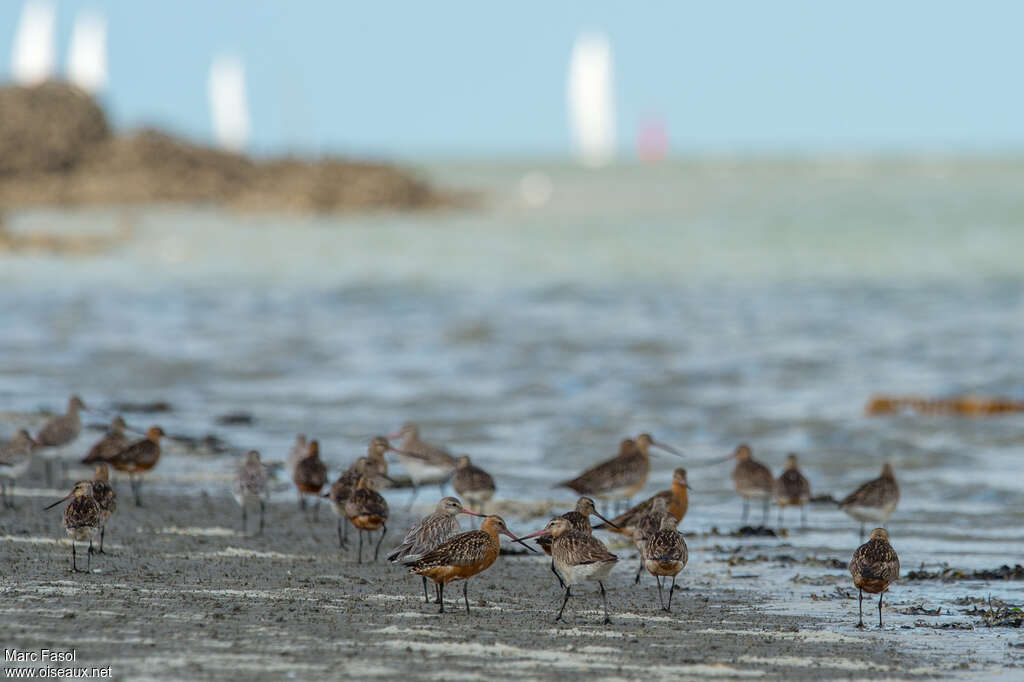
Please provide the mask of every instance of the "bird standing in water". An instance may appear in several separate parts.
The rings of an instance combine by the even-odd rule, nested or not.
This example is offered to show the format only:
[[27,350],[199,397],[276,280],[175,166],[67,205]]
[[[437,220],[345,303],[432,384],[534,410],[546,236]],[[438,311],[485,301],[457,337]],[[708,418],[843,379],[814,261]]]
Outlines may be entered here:
[[878,609],[879,617],[879,628],[882,628],[882,603],[884,592],[888,590],[889,586],[899,578],[900,566],[898,555],[890,544],[887,531],[881,528],[877,528],[872,531],[869,541],[856,550],[849,565],[849,569],[859,593],[858,599],[859,615],[858,628],[864,628],[862,610],[863,592],[879,595]]
[[471,463],[469,456],[460,456],[456,462],[456,468],[452,477],[452,484],[455,492],[467,500],[471,506],[482,510],[485,504],[491,500],[496,490],[494,479],[490,474],[481,468]]
[[[69,498],[73,498],[64,511],[63,520],[64,527],[72,542],[72,568],[73,572],[89,572],[91,565],[91,556],[93,552],[92,540],[97,530],[103,525],[103,512],[94,497],[92,483],[87,481],[81,481],[76,483],[71,493],[45,508],[49,509],[60,504]],[[87,569],[83,571],[77,568],[75,541],[89,541],[87,556]]]
[[779,507],[778,518],[778,523],[781,528],[783,517],[783,509],[787,506],[799,506],[801,510],[801,519],[802,525],[806,525],[806,505],[810,498],[810,486],[808,481],[799,470],[796,454],[787,454],[785,470],[775,482],[775,493],[776,501]]
[[762,526],[766,523],[770,501],[774,490],[774,479],[768,467],[753,459],[750,447],[744,444],[737,447],[735,451],[726,458],[735,458],[737,462],[732,473],[732,478],[736,492],[743,498],[743,511],[741,523],[745,523],[748,516],[750,499],[763,500],[763,511]]
[[419,486],[426,483],[438,483],[442,496],[444,492],[444,485],[451,477],[456,465],[456,460],[445,449],[421,440],[418,425],[406,422],[397,433],[387,436],[391,439],[402,437],[399,450],[399,458],[404,468],[408,471],[413,483],[413,494],[409,502],[410,509],[418,491]]
[[[86,408],[84,401],[78,395],[72,395],[69,399],[66,413],[49,419],[39,431],[34,439],[43,451],[46,464],[46,476],[48,485],[53,486],[53,458],[60,458],[60,449],[76,440],[81,433],[81,422],[79,411]],[[62,473],[66,466],[66,462],[61,458]]]
[[121,451],[129,444],[129,440],[125,433],[127,426],[122,417],[116,416],[111,422],[108,432],[98,441],[94,444],[86,456],[80,462],[84,464],[94,464],[106,462]]
[[840,508],[847,514],[860,522],[860,538],[864,538],[864,529],[866,521],[884,525],[895,509],[899,501],[900,493],[891,464],[886,462],[883,466],[879,477],[865,483],[839,503]]

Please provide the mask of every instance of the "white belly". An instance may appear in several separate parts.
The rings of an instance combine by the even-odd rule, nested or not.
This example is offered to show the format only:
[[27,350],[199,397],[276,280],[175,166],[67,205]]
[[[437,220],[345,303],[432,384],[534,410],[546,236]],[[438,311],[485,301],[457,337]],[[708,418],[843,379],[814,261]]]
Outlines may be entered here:
[[31,458],[27,457],[16,462],[11,466],[6,466],[0,467],[0,478],[6,478],[17,479],[26,473],[31,463]]
[[842,508],[846,513],[855,519],[861,522],[867,523],[871,522],[884,524],[895,509],[895,505],[888,505],[884,507],[873,507],[849,505]]
[[604,562],[599,562],[570,566],[559,565],[557,566],[567,585],[574,585],[586,582],[598,582],[606,580],[616,562],[614,561],[608,561]]
[[79,528],[68,529],[67,532],[72,539],[78,541],[88,541],[93,538],[97,529],[94,527],[77,527]]
[[449,467],[445,467],[434,465],[421,459],[412,457],[399,457],[403,466],[408,472],[415,485],[427,483],[437,483],[446,481],[450,478],[452,471]]

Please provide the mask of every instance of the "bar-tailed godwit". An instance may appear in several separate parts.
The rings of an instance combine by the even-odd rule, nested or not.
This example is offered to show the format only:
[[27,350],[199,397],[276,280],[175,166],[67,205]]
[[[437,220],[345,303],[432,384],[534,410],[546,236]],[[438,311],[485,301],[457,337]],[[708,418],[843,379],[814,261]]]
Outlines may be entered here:
[[296,465],[292,477],[297,489],[299,497],[299,506],[301,510],[306,511],[306,503],[305,496],[309,495],[315,497],[314,518],[318,518],[319,498],[322,489],[327,481],[327,470],[319,455],[319,441],[314,439],[308,443],[306,455]]
[[241,508],[242,516],[243,533],[247,532],[247,504],[254,502],[258,503],[260,513],[258,534],[263,534],[266,502],[269,498],[269,476],[261,461],[259,451],[252,450],[247,453],[245,460],[238,466],[232,492],[235,499]]
[[899,502],[899,487],[895,479],[892,467],[889,462],[885,462],[879,477],[863,484],[839,503],[840,508],[849,515],[860,522],[860,537],[864,538],[864,523],[869,522],[885,525]]
[[791,453],[787,455],[785,469],[775,482],[775,498],[779,507],[778,522],[781,527],[783,520],[783,509],[787,506],[800,506],[802,524],[806,526],[806,505],[810,498],[810,486],[808,481],[799,470],[796,454]]
[[662,528],[664,515],[669,514],[671,518],[675,518],[668,510],[668,500],[663,497],[656,497],[653,501],[649,511],[639,518],[633,530],[632,538],[639,555],[639,563],[633,584],[638,584],[645,565],[646,554],[645,549],[647,541]]
[[294,472],[298,462],[306,456],[308,449],[307,438],[305,434],[297,434],[294,444],[290,450],[286,461],[286,465],[289,476],[294,476]]
[[855,551],[849,567],[855,585],[858,589],[859,622],[858,627],[863,628],[862,600],[864,591],[873,594],[879,594],[878,610],[879,614],[879,628],[882,628],[882,602],[884,593],[899,577],[900,566],[898,555],[890,544],[887,531],[881,528],[876,528],[872,532],[869,540]]
[[[478,516],[484,515],[464,508],[460,500],[453,497],[445,497],[439,501],[434,511],[412,526],[402,541],[386,558],[390,563],[406,563],[416,559],[439,546],[462,531],[457,515],[463,513]],[[429,603],[426,575],[422,577],[425,601]]]
[[617,561],[617,556],[609,552],[606,546],[593,536],[573,531],[569,520],[558,517],[549,522],[544,529],[525,537],[531,537],[542,534],[549,534],[553,536],[552,555],[555,565],[565,584],[565,592],[562,605],[554,621],[561,620],[566,605],[571,595],[571,587],[584,582],[598,582],[604,606],[604,624],[611,624],[608,612],[606,591],[603,584]]
[[650,461],[649,448],[653,446],[680,456],[680,451],[654,440],[649,434],[643,433],[635,441],[628,439],[621,441],[618,455],[599,464],[585,471],[577,477],[557,484],[557,486],[567,487],[582,495],[588,495],[606,501],[627,500],[642,490],[647,481],[650,469]]
[[[688,560],[688,549],[682,534],[677,531],[675,517],[666,511],[663,515],[660,529],[646,539],[644,550],[644,563],[649,573],[655,577],[658,583],[659,599],[663,610],[670,612],[673,592],[676,586],[676,577],[686,565]],[[662,591],[662,577],[672,577],[667,606],[664,601]]]
[[410,507],[418,492],[419,486],[426,483],[438,483],[443,496],[445,484],[450,478],[455,468],[456,460],[444,449],[421,440],[418,425],[411,423],[405,423],[398,432],[389,436],[391,439],[401,437],[402,439],[399,449],[399,458],[404,468],[408,471],[413,483],[414,491],[409,503]]
[[374,550],[374,561],[378,558],[379,548],[387,531],[386,523],[389,515],[389,509],[386,501],[382,495],[373,489],[373,478],[362,475],[345,504],[345,512],[348,519],[357,530],[359,539],[358,548],[358,560],[361,564],[363,533],[381,530],[381,534]]
[[95,466],[92,488],[93,497],[99,506],[102,512],[101,538],[98,553],[105,554],[104,548],[105,528],[110,518],[116,510],[117,505],[115,492],[109,481],[109,471],[106,464],[100,463]]
[[688,509],[688,494],[689,488],[686,469],[678,468],[674,471],[670,489],[661,491],[653,496],[636,505],[612,520],[616,526],[597,525],[596,530],[608,530],[632,537],[636,524],[645,514],[649,512],[655,500],[659,498],[664,498],[668,505],[667,509],[677,518],[677,523],[682,521]]
[[768,509],[774,489],[774,478],[769,468],[754,459],[750,447],[744,444],[739,446],[728,458],[735,458],[737,462],[732,473],[732,478],[736,492],[743,498],[743,511],[741,523],[745,523],[749,512],[749,503],[751,499],[763,500],[763,511],[762,526],[767,522]]
[[[76,440],[81,432],[81,421],[79,411],[85,408],[85,404],[79,396],[73,394],[69,399],[66,413],[49,419],[38,432],[34,440],[40,447],[46,463],[46,473],[48,485],[53,485],[53,458],[60,458],[60,448]],[[61,460],[62,467],[67,464]]]
[[93,464],[107,462],[129,444],[129,440],[125,433],[127,426],[122,417],[116,416],[111,422],[108,432],[92,446],[87,455],[80,462],[84,464]]
[[493,477],[483,469],[471,463],[469,456],[460,456],[456,462],[456,468],[452,477],[452,484],[455,491],[468,501],[470,505],[482,510],[486,504],[492,499],[496,489]]
[[140,493],[143,474],[153,469],[158,462],[161,455],[160,440],[165,434],[160,426],[152,426],[147,430],[146,437],[136,441],[127,446],[109,460],[110,465],[116,470],[128,474],[136,506],[142,506]]
[[[91,556],[93,552],[92,540],[97,530],[103,525],[103,512],[93,496],[92,482],[81,481],[76,483],[71,493],[45,508],[49,509],[60,504],[69,498],[73,498],[64,511],[63,520],[64,527],[72,542],[72,570],[76,572],[88,572],[91,567]],[[89,541],[87,556],[87,569],[83,571],[77,568],[75,541]]]
[[463,593],[467,615],[470,611],[467,591],[469,579],[487,569],[493,564],[500,552],[499,534],[504,534],[526,546],[521,539],[512,534],[501,517],[490,515],[485,518],[480,529],[458,534],[420,557],[407,563],[410,572],[430,579],[438,585],[439,612],[444,613],[443,589],[446,584],[459,580],[465,580]]
[[0,446],[0,497],[5,508],[14,508],[13,494],[8,495],[8,485],[13,486],[18,478],[25,474],[31,465],[33,454],[36,444],[29,434],[27,430],[22,429],[16,432],[13,438]]
[[[616,528],[615,524],[598,513],[593,499],[582,495],[578,500],[574,510],[565,513],[560,516],[567,520],[574,531],[590,535],[593,529],[589,519],[591,515],[597,516],[612,528]],[[543,534],[535,541],[549,556],[553,553],[551,549],[553,538],[550,534]],[[565,586],[563,579],[558,573],[552,560],[550,566],[563,590]]]

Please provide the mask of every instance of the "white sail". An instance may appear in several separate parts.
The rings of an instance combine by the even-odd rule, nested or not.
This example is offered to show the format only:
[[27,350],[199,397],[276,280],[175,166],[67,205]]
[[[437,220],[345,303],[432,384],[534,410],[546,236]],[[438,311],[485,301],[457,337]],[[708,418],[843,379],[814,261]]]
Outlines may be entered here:
[[214,134],[219,146],[232,151],[243,151],[248,143],[251,127],[246,88],[244,67],[240,58],[232,55],[218,55],[211,65],[208,84],[208,90]]
[[12,48],[11,77],[15,83],[29,86],[41,83],[51,78],[54,72],[56,62],[54,37],[56,13],[53,3],[47,0],[30,0],[23,6]]
[[70,41],[67,65],[67,74],[70,81],[87,92],[95,94],[103,91],[108,83],[107,44],[107,25],[103,16],[95,12],[83,11],[76,16]]
[[612,48],[604,34],[581,34],[574,43],[568,74],[567,98],[570,133],[575,151],[581,162],[588,166],[597,167],[606,165],[612,161],[615,155],[616,135],[615,106],[613,90]]

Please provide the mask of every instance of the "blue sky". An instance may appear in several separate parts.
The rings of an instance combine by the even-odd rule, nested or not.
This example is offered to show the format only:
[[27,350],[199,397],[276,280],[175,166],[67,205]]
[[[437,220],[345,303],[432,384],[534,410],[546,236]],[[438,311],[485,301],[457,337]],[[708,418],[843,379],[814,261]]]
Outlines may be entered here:
[[[245,60],[253,119],[253,147],[260,151],[337,151],[405,158],[565,156],[570,148],[565,113],[565,74],[572,41],[582,28],[606,31],[614,49],[620,144],[629,156],[639,121],[653,114],[667,121],[674,153],[1018,152],[1024,149],[1024,93],[1019,72],[1024,61],[1024,2],[715,2],[515,2],[359,3],[318,0],[279,2],[180,0],[173,2],[59,0],[58,37],[62,61],[75,11],[86,6],[101,10],[109,20],[111,87],[105,98],[118,126],[161,125],[203,141],[212,137],[205,92],[211,56],[222,50],[238,52]],[[0,57],[7,65],[20,2],[0,2]]]

